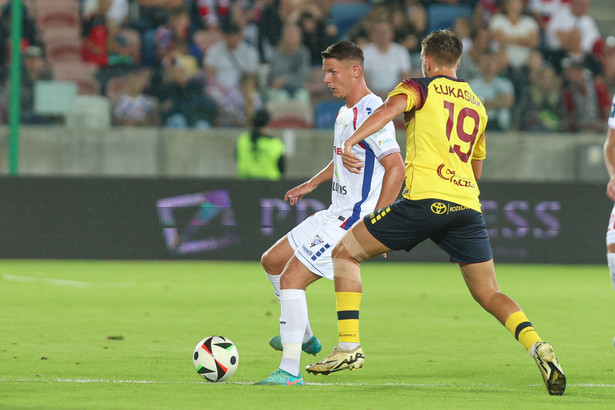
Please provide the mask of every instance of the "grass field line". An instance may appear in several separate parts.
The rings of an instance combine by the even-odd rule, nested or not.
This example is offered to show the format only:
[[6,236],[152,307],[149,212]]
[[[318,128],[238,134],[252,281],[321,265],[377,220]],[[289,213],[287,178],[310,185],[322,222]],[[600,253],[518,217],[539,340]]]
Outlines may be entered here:
[[[75,383],[98,384],[206,384],[216,384],[203,381],[173,381],[151,380],[104,379],[58,378],[53,379],[39,378],[0,378],[0,383],[27,383],[31,382],[42,383]],[[458,384],[448,383],[394,383],[390,382],[380,383],[353,383],[305,382],[306,385],[325,386],[377,386],[400,387],[436,387],[459,386],[473,386],[494,387],[503,386],[499,384],[467,383]],[[615,384],[604,384],[581,383],[577,384],[568,384],[568,387],[615,388]],[[254,382],[230,381],[226,381],[219,384],[252,385]],[[542,384],[528,384],[523,387],[539,386]]]
[[[8,274],[1,274],[2,279],[10,282],[33,283],[40,282],[53,285],[70,287],[81,288],[87,288],[97,286],[120,287],[126,288],[127,287],[134,287],[138,285],[134,282],[112,282],[106,283],[92,282],[68,280],[51,278],[43,278],[20,275]],[[139,284],[140,287],[147,286],[147,284]]]

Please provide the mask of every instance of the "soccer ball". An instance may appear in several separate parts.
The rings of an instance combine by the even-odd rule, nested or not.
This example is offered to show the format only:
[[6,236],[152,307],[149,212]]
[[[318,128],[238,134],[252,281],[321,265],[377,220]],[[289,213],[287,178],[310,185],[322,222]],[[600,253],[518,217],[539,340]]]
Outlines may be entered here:
[[232,341],[227,338],[220,336],[211,336],[204,339],[197,344],[194,350],[193,357],[193,364],[198,374],[208,381],[213,382],[219,382],[229,379],[237,369],[239,360],[238,350]]

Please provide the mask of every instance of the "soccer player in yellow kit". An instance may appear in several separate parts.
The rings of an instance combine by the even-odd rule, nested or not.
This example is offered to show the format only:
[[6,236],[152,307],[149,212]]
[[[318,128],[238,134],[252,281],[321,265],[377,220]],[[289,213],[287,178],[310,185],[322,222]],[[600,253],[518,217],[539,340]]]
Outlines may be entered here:
[[421,55],[423,78],[406,79],[391,92],[383,105],[374,111],[343,145],[343,164],[349,171],[356,172],[364,166],[351,151],[352,146],[375,132],[396,116],[403,113],[406,127],[406,185],[402,199],[365,217],[348,231],[333,250],[334,278],[338,319],[339,343],[330,355],[320,362],[307,366],[307,372],[326,375],[339,370],[361,368],[365,359],[359,337],[359,309],[362,291],[360,263],[368,258],[394,250],[410,250],[428,238],[449,254],[451,262],[459,264],[464,279],[474,299],[486,310],[498,319],[533,356],[540,370],[550,395],[563,395],[566,386],[565,376],[550,344],[543,342],[517,303],[499,291],[489,239],[481,211],[477,181],[482,172],[482,162],[486,155],[485,136],[487,117],[483,104],[465,81],[455,78],[463,49],[460,36],[448,30],[438,30],[423,39]]

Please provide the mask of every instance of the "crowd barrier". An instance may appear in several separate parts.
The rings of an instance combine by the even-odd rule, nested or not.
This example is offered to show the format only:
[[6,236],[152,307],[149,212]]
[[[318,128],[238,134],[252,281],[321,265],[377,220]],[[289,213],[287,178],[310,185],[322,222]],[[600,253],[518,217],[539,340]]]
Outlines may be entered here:
[[[234,179],[6,177],[0,177],[0,258],[139,259],[170,260],[259,260],[262,253],[289,230],[317,210],[324,209],[330,202],[330,185],[324,184],[293,207],[283,200],[284,193],[302,180],[287,180],[282,182],[240,181]],[[605,196],[605,185],[601,183],[554,183],[484,182],[481,186],[482,205],[496,262],[567,264],[606,264],[604,238],[612,203]],[[447,255],[433,244],[427,241],[411,252],[392,252],[386,260],[441,262],[449,260]]]

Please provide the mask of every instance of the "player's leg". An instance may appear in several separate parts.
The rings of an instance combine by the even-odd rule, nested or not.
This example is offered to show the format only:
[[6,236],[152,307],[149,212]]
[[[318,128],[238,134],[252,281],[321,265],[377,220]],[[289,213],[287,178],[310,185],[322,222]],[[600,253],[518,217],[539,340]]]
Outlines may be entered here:
[[280,239],[263,254],[261,258],[261,264],[267,276],[273,287],[275,296],[279,301],[280,293],[280,285],[281,275],[288,262],[292,258],[294,251],[290,244],[287,236],[285,236]]
[[607,252],[607,260],[610,273],[611,280],[614,288],[615,288],[615,205],[611,212],[609,222],[607,228],[606,238]]
[[[606,238],[607,262],[613,287],[615,288],[615,205],[611,212],[608,225],[607,227]],[[614,347],[615,345],[615,337],[613,340]]]
[[499,291],[492,258],[486,262],[465,264],[460,263],[461,270],[465,281],[474,299],[486,310],[499,320],[530,353],[535,359],[542,374],[549,394],[560,395],[564,393],[566,382],[564,374],[551,345],[542,341],[535,329],[517,303],[509,297]]
[[362,286],[360,268],[360,263],[367,259],[387,252],[391,250],[375,238],[366,227],[364,221],[359,221],[341,239],[333,250],[334,281],[335,285],[336,305],[338,320],[339,344],[334,348],[333,352],[320,362],[306,366],[307,371],[316,374],[329,374],[333,372],[348,369],[352,370],[361,368],[364,362],[364,354],[360,345],[359,330],[359,311],[362,293]]
[[374,256],[389,252],[389,248],[376,239],[366,228],[364,221],[358,221],[342,238],[333,251],[334,281],[336,296],[336,309],[338,313],[339,346],[346,350],[354,349],[360,345],[359,332],[359,311],[362,289],[360,263]]
[[[261,385],[303,385],[303,380],[300,373],[300,361],[302,348],[306,345],[304,338],[308,321],[308,310],[305,290],[309,285],[322,277],[311,272],[297,257],[293,256],[282,273],[281,278],[280,303],[281,307],[280,324],[280,341],[283,353],[279,368],[267,378],[257,383]],[[320,347],[320,342],[316,340]]]

